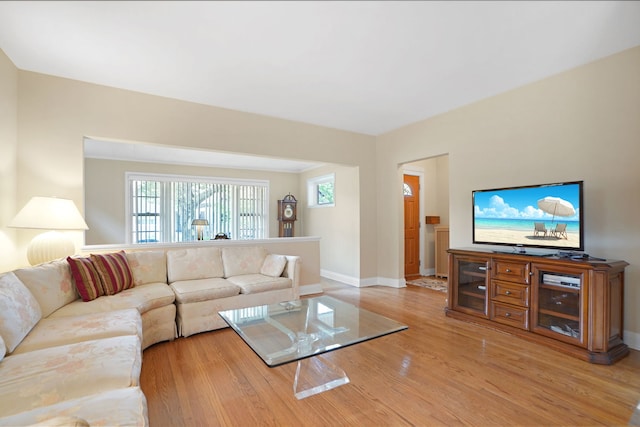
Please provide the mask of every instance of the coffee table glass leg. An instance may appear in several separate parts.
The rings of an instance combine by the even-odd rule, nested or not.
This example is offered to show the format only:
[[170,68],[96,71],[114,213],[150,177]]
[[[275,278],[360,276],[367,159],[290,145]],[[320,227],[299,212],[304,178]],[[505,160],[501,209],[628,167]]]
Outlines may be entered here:
[[338,367],[322,356],[315,356],[310,358],[299,360],[297,366],[293,388],[296,399],[302,399],[332,389],[345,384],[349,383],[349,379],[343,370]]

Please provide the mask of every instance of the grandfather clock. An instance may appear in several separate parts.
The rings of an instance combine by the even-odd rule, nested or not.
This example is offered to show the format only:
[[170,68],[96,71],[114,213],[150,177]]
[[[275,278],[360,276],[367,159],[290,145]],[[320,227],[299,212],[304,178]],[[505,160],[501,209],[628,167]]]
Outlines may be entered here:
[[296,220],[296,211],[297,201],[294,196],[289,193],[282,200],[278,200],[278,210],[279,232],[279,237],[294,237],[294,223]]

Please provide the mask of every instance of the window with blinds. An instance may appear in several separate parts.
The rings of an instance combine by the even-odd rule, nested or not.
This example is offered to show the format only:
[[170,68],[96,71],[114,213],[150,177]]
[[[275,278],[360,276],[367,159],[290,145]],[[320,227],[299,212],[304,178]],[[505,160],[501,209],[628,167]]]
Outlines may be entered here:
[[251,181],[216,178],[165,175],[147,175],[127,173],[127,243],[165,242],[178,242],[196,240],[198,231],[192,224],[193,219],[206,219],[209,225],[204,226],[204,239],[209,239],[222,232],[231,239],[259,239],[268,237],[268,181]]

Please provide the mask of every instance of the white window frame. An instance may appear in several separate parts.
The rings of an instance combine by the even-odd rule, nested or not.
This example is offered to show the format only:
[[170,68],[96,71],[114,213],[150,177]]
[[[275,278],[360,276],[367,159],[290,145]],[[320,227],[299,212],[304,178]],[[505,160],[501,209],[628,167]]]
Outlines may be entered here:
[[[336,194],[335,177],[335,173],[325,175],[312,178],[307,180],[307,193],[308,207],[313,208],[330,207],[334,207],[336,202]],[[327,183],[333,183],[333,203],[328,203],[318,204],[318,186]]]
[[[269,206],[270,200],[269,195],[270,181],[266,180],[226,178],[222,177],[214,177],[166,174],[130,172],[125,172],[125,242],[132,245],[132,220],[133,214],[131,188],[131,181],[181,182],[198,182],[208,184],[222,184],[244,186],[260,186],[265,187],[266,194],[265,194],[263,211],[264,221],[263,227],[264,233],[264,238],[269,238]],[[165,202],[168,199],[164,197]]]

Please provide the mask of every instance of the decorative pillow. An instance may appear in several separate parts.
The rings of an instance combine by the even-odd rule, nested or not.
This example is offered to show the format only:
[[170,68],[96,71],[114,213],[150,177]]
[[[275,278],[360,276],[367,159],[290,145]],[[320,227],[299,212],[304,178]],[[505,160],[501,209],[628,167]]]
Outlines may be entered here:
[[124,251],[107,254],[91,254],[90,258],[99,276],[105,295],[114,295],[126,289],[133,287],[133,276]]
[[281,276],[286,264],[287,260],[284,255],[269,254],[265,259],[261,269],[260,273],[264,275],[273,277],[277,277]]
[[18,278],[13,272],[8,272],[0,276],[0,334],[3,338],[7,353],[11,353],[41,318],[41,310],[39,304],[29,290]]
[[82,299],[85,302],[93,300],[104,294],[100,278],[90,258],[77,258],[67,257],[67,259],[76,288]]
[[66,260],[62,259],[26,268],[14,270],[14,272],[18,278],[31,292],[40,306],[43,317],[47,317],[52,313],[62,307],[78,299],[78,294],[74,286],[69,266]]
[[167,263],[164,251],[138,251],[126,252],[126,256],[133,275],[133,282],[135,286],[151,283],[167,283]]

